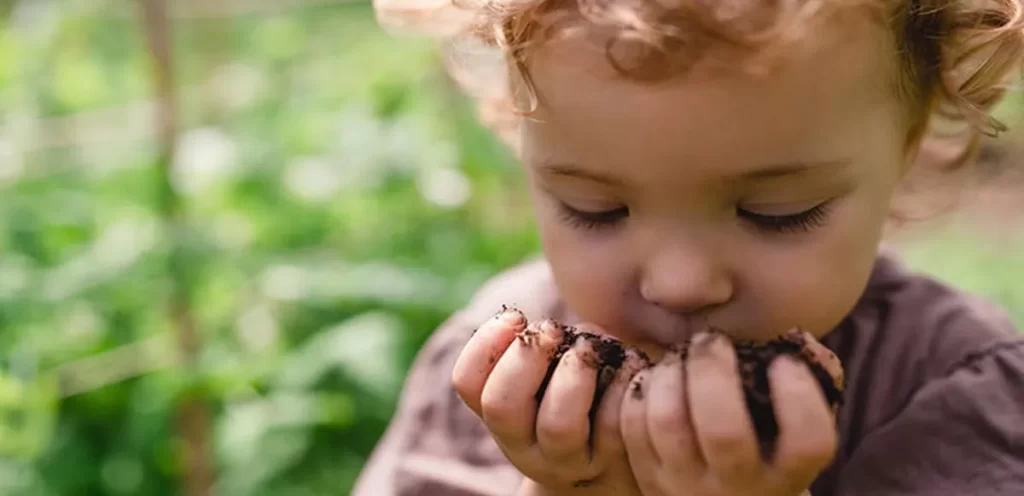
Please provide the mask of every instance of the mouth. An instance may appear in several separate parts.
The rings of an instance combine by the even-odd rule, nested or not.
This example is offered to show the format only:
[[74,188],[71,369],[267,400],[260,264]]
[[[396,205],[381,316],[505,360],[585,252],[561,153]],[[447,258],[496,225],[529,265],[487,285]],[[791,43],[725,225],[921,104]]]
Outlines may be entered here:
[[659,361],[661,357],[670,352],[681,352],[687,347],[695,335],[703,331],[709,331],[714,329],[710,326],[696,326],[688,325],[657,326],[644,327],[630,335],[636,337],[631,340],[622,340],[625,345],[633,346],[643,351],[654,361]]
[[700,326],[682,325],[644,328],[631,334],[634,339],[619,339],[623,346],[631,346],[645,353],[652,361],[656,363],[669,353],[687,353],[687,349],[695,336],[701,333],[712,333],[724,336],[738,346],[750,348],[768,346],[786,337],[786,332],[770,334],[741,331],[731,327],[722,327],[706,324]]

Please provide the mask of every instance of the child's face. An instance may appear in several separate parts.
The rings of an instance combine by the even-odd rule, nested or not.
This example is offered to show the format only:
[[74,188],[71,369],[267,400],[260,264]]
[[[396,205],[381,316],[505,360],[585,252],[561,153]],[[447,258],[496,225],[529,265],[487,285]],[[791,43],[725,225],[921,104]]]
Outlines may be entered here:
[[540,100],[537,113],[526,121],[521,151],[529,172],[545,249],[563,298],[580,320],[596,323],[620,338],[654,352],[689,335],[706,322],[746,338],[768,338],[799,325],[820,336],[838,324],[860,296],[874,261],[893,192],[911,158],[902,109],[893,90],[894,52],[880,28],[866,24],[826,30],[814,39],[818,44],[766,78],[756,79],[736,75],[686,79],[654,86],[615,77],[603,54],[603,44],[577,40],[549,45],[538,51],[528,67]]

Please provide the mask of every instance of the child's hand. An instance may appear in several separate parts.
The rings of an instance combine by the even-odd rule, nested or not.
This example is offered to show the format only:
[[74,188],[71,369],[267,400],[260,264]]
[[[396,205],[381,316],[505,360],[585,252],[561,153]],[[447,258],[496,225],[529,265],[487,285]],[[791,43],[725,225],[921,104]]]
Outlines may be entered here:
[[[461,398],[483,421],[510,462],[526,477],[536,483],[530,492],[563,494],[584,491],[588,494],[610,494],[639,495],[626,457],[619,424],[621,407],[630,379],[643,363],[639,355],[629,352],[623,366],[616,370],[606,368],[599,370],[599,358],[589,340],[581,338],[562,356],[546,387],[542,389],[552,359],[563,338],[563,331],[551,322],[528,324],[519,311],[508,310],[481,326],[464,348],[454,367],[452,380],[454,388]],[[608,388],[596,386],[600,382]]]
[[702,335],[693,340],[685,366],[677,354],[670,354],[652,369],[637,374],[630,386],[622,411],[623,434],[629,459],[639,486],[645,496],[797,496],[803,494],[817,476],[832,460],[837,444],[837,433],[831,410],[809,369],[798,360],[782,357],[773,362],[769,370],[769,379],[779,432],[775,451],[770,462],[763,460],[741,387],[734,350],[729,340],[717,335]]

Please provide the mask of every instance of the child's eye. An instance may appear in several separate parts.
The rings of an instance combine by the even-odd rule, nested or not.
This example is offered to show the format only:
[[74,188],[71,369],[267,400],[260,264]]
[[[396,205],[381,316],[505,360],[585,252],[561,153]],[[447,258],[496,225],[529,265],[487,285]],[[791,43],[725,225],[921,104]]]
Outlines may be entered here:
[[562,202],[559,202],[562,217],[570,226],[589,229],[596,229],[605,227],[609,227],[624,219],[629,216],[629,211],[628,207],[621,207],[613,209],[595,212],[578,210]]
[[740,217],[752,223],[760,229],[775,233],[789,233],[810,231],[824,224],[827,219],[831,202],[825,202],[799,213],[784,215],[765,215],[738,208],[737,213]]

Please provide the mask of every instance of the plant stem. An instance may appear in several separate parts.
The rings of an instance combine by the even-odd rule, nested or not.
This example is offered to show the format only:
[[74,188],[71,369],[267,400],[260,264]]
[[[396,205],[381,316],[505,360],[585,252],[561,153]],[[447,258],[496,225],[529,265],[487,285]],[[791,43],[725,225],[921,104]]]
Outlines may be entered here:
[[[193,278],[187,250],[183,244],[185,221],[181,200],[173,188],[174,167],[177,136],[177,105],[175,88],[171,31],[167,0],[140,0],[142,18],[152,62],[157,102],[156,124],[159,147],[157,165],[160,169],[159,180],[159,210],[170,242],[168,266],[171,279],[171,289],[169,314],[187,373],[194,373],[201,342],[190,301]],[[211,444],[209,439],[211,415],[202,395],[190,390],[180,398],[176,415],[177,431],[184,444],[183,494],[187,496],[207,496],[213,493],[214,468],[211,458]]]

